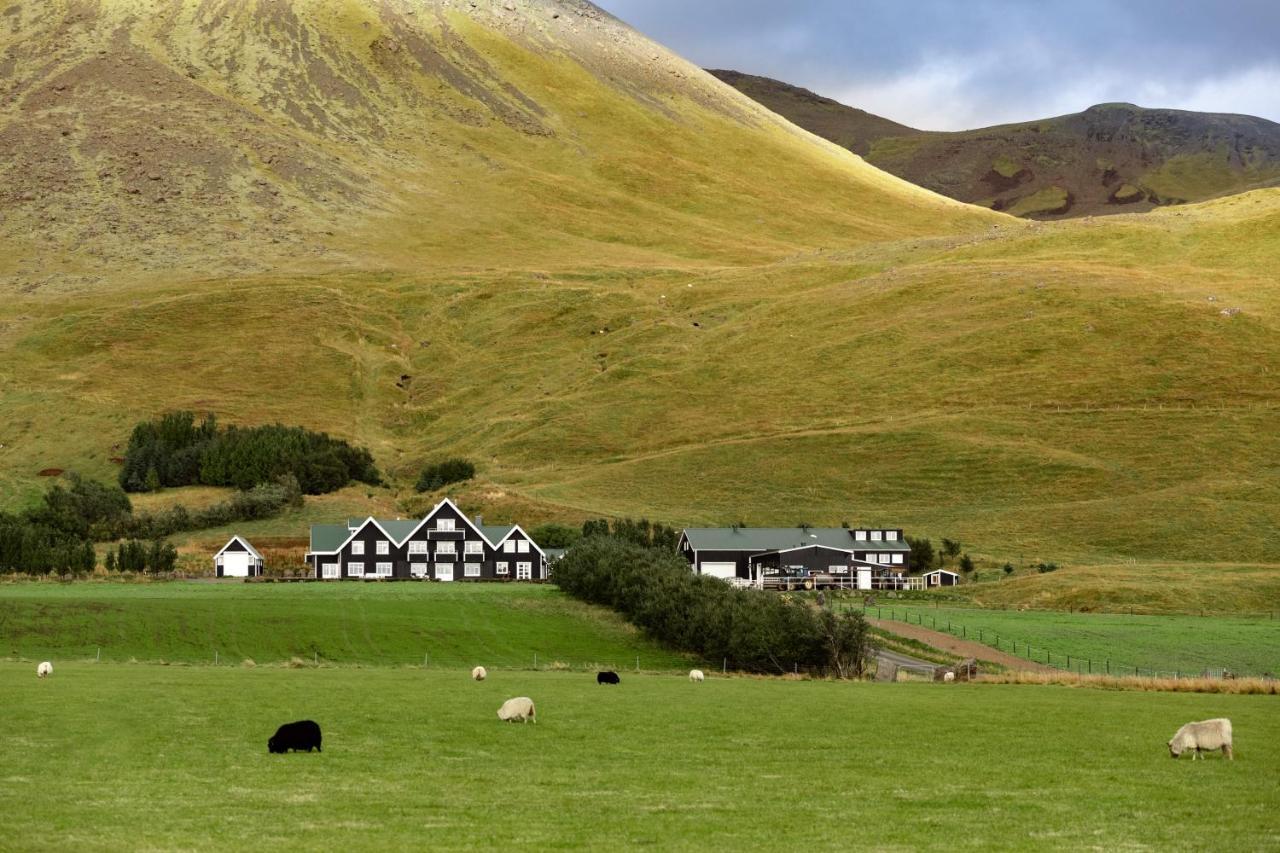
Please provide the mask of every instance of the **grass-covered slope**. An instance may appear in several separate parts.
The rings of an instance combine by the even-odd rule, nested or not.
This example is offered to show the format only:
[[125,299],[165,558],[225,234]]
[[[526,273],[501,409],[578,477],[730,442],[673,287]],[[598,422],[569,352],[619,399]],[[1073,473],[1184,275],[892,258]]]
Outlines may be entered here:
[[[859,837],[889,848],[954,850],[959,839],[972,848],[1107,848],[1268,849],[1276,846],[1274,766],[1280,759],[1280,726],[1271,697],[1136,693],[1008,686],[885,685],[713,678],[698,686],[679,676],[627,676],[617,688],[599,688],[589,673],[498,672],[477,685],[462,672],[338,669],[304,670],[66,665],[39,681],[29,665],[0,664],[7,722],[0,734],[9,807],[0,811],[0,836],[54,848],[99,849],[491,849],[529,847],[781,850],[847,848]],[[1236,760],[1171,761],[1164,744],[1182,722],[1227,715],[1234,723]],[[312,718],[323,727],[324,753],[270,756],[264,744],[279,723]],[[504,699],[532,696],[539,712],[537,725],[500,724],[494,713]],[[873,829],[833,814],[851,806],[876,817]]]
[[572,601],[551,587],[522,585],[343,584],[339,585],[158,583],[154,584],[11,584],[0,586],[0,657],[60,660],[98,659],[108,662],[128,661],[213,664],[238,666],[246,659],[269,666],[299,657],[310,663],[432,667],[467,669],[479,664],[494,668],[534,668],[564,665],[579,669],[597,666],[634,669],[665,670],[687,669],[688,661],[641,638],[636,631],[611,612]]

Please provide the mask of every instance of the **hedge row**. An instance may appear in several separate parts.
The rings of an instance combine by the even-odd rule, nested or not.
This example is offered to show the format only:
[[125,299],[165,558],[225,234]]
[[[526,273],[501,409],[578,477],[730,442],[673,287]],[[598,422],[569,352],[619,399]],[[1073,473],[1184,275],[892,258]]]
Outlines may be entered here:
[[553,580],[564,591],[585,601],[610,607],[665,645],[713,661],[726,660],[736,670],[777,675],[796,669],[841,677],[862,676],[872,650],[866,624],[859,613],[834,614],[778,595],[734,588],[721,580],[693,574],[684,559],[668,550],[648,548],[611,537],[594,535],[577,542],[555,566]]

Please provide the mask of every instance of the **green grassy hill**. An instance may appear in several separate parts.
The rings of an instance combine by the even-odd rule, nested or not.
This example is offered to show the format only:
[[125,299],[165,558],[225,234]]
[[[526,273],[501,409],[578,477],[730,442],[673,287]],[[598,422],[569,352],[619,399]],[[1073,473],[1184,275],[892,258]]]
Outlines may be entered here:
[[[1280,308],[1273,271],[1280,265],[1280,190],[1146,214],[1040,225],[958,204],[911,186],[798,129],[585,4],[433,4],[420,16],[352,0],[279,18],[280,6],[245,3],[226,19],[177,0],[157,17],[128,16],[135,3],[102,3],[99,29],[66,24],[69,6],[21,7],[5,36],[25,93],[0,109],[10,139],[31,126],[75,145],[78,177],[6,172],[15,190],[49,199],[44,207],[5,196],[0,259],[0,504],[20,508],[46,488],[45,468],[113,478],[121,445],[135,421],[166,409],[214,410],[224,422],[281,421],[329,431],[371,447],[389,487],[350,490],[251,531],[303,536],[307,520],[370,511],[410,515],[422,506],[409,489],[424,461],[446,454],[475,459],[481,476],[455,496],[493,521],[641,515],[676,524],[895,524],[919,535],[957,537],[981,560],[1068,564],[1279,565]],[[129,139],[152,114],[92,108],[137,98],[190,118],[170,132],[205,139],[227,180],[139,209],[148,196],[106,195],[113,154],[83,139]],[[307,34],[307,70],[243,61],[277,40],[300,45]],[[284,165],[326,157],[326,174],[352,176],[341,192]],[[140,78],[89,77],[103,50]],[[251,158],[247,147],[277,133],[284,159]],[[59,45],[53,65],[32,61],[39,44]]]
[[955,199],[1038,220],[1152,209],[1159,205],[1183,204],[1280,184],[1280,124],[1251,116],[1143,108],[1123,103],[1099,104],[1079,113],[1020,123],[955,132],[922,132],[779,81],[728,70],[709,72],[792,122],[860,155],[886,171]]
[[[1276,846],[1274,766],[1280,759],[1280,722],[1270,697],[1140,693],[994,685],[866,684],[713,678],[697,686],[678,676],[626,676],[618,688],[601,688],[585,673],[498,672],[478,685],[459,672],[340,668],[313,670],[67,665],[38,681],[30,665],[0,664],[7,715],[0,742],[6,763],[6,802],[23,805],[0,810],[0,836],[54,848],[349,849],[483,849],[533,847],[783,850],[845,848],[871,837],[879,847],[955,850],[958,838],[980,849],[1051,847],[1267,849]],[[1236,760],[1170,761],[1164,743],[1187,720],[1228,715],[1234,723]],[[325,734],[322,754],[267,755],[264,743],[279,723],[314,718]],[[537,725],[503,725],[494,714],[504,698],[532,696],[539,712]],[[856,825],[832,812],[837,806],[868,815]],[[767,798],[754,784],[783,793]]]
[[245,660],[274,665],[296,657],[325,663],[469,669],[479,663],[490,668],[593,667],[685,671],[690,661],[641,638],[633,628],[611,612],[576,602],[551,587],[519,585],[346,584],[342,585],[161,583],[157,584],[11,584],[0,586],[0,656],[25,659],[129,661],[210,664],[239,665]]

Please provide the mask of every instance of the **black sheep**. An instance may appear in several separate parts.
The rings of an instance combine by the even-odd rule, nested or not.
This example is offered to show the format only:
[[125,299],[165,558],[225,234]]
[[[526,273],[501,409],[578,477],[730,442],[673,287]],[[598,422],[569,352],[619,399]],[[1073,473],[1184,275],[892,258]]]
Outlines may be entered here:
[[268,740],[268,749],[271,754],[284,754],[290,750],[311,752],[313,748],[317,751],[322,751],[321,746],[322,737],[320,727],[314,721],[306,720],[285,724],[280,726],[274,736]]
[[612,671],[604,671],[597,674],[597,685],[608,684],[616,685],[620,684],[620,679],[617,673]]

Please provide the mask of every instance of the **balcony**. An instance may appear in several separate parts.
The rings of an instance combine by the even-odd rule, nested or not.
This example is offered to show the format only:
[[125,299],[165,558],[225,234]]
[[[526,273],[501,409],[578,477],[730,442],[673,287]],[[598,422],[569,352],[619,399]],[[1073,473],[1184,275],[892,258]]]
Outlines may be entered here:
[[461,530],[444,530],[433,528],[427,530],[428,540],[459,541],[465,539],[465,531]]

